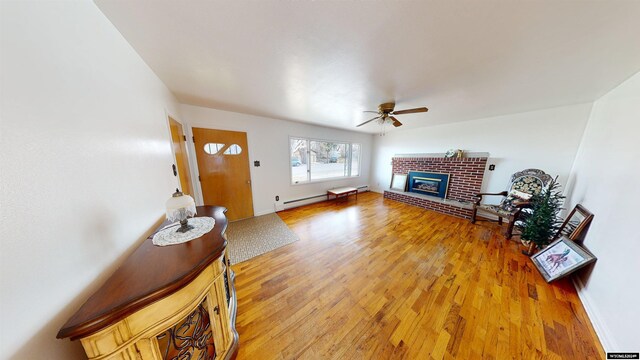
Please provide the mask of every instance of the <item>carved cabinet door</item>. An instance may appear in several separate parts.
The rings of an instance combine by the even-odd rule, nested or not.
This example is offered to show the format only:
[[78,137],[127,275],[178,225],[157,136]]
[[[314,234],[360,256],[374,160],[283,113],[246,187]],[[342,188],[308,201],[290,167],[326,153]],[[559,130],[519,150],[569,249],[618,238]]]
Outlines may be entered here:
[[216,340],[214,336],[214,328],[215,320],[211,318],[209,301],[206,296],[201,303],[188,315],[180,321],[155,337],[161,358],[165,360],[185,360],[189,359],[198,360],[211,360],[216,358]]

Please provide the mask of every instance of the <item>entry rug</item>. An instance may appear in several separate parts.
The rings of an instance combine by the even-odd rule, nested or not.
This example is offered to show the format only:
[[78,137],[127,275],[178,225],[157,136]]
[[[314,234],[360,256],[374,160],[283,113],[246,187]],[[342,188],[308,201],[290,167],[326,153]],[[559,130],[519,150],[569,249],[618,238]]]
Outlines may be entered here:
[[299,240],[298,236],[287,227],[277,214],[274,213],[265,215],[237,221],[229,223],[227,228],[226,235],[228,241],[229,257],[232,264],[236,264],[294,242]]

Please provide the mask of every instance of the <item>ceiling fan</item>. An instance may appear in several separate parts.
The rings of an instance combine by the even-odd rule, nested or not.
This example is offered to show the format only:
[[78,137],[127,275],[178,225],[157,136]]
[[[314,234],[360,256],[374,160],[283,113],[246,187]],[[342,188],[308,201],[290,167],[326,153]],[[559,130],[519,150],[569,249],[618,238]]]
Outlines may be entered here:
[[388,103],[383,103],[378,106],[378,111],[363,111],[366,113],[375,113],[379,115],[356,126],[358,127],[362,126],[372,121],[379,119],[381,124],[385,124],[386,122],[390,122],[393,126],[398,127],[403,124],[393,116],[396,115],[401,115],[405,114],[426,112],[429,110],[425,107],[394,111],[395,103],[392,102]]

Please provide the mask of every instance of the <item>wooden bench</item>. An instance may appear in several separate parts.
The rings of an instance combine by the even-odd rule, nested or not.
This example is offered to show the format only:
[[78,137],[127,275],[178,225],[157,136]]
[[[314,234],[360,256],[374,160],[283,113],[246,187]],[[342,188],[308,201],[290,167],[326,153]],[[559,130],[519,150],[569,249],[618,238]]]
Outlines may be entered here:
[[356,201],[357,199],[358,189],[354,187],[340,187],[342,188],[331,189],[327,191],[327,200],[329,200],[331,195],[333,195],[336,200],[341,197],[344,197],[346,200],[350,194],[355,194],[356,196]]

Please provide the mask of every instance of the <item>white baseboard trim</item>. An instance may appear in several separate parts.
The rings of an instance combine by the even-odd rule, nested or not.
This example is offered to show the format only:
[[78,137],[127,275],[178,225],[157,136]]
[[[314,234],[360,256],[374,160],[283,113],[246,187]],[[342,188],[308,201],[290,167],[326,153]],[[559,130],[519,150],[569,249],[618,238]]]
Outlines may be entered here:
[[589,319],[590,320],[599,339],[605,351],[605,353],[618,351],[620,349],[610,331],[603,320],[605,320],[595,306],[591,298],[584,289],[584,285],[581,279],[574,275],[573,280],[573,284],[581,301]]
[[272,209],[270,210],[264,210],[258,211],[254,213],[254,217],[270,214],[276,212]]
[[[320,194],[318,195],[313,195],[307,198],[295,199],[286,201],[283,205],[284,207],[280,210],[276,210],[279,211],[286,210],[298,207],[320,202],[327,201],[326,194]],[[369,192],[370,188],[366,185],[356,187],[359,193]]]

